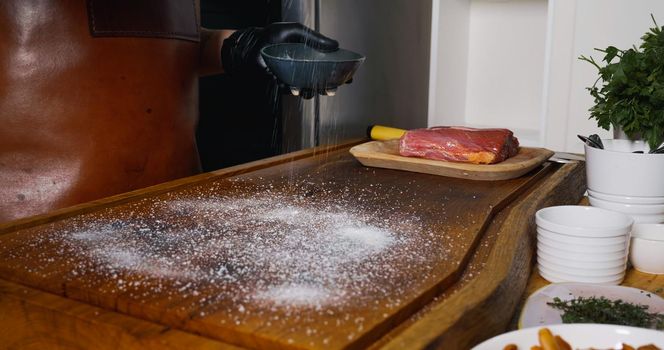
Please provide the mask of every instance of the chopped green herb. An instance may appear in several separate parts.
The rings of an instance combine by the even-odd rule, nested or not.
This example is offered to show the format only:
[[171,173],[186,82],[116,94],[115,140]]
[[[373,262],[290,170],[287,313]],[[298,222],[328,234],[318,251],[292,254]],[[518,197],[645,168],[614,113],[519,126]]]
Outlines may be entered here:
[[597,323],[622,325],[646,328],[664,329],[664,314],[652,313],[648,313],[648,305],[641,305],[625,302],[621,300],[611,300],[604,297],[591,297],[587,298],[581,297],[566,301],[556,297],[552,302],[546,303],[550,306],[563,311],[562,316],[563,323]]

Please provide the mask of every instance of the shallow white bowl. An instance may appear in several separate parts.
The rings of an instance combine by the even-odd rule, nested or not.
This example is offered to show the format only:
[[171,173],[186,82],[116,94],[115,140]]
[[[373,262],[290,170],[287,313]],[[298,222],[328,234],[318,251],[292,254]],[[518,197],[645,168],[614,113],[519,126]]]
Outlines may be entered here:
[[[523,328],[554,325],[563,323],[560,310],[551,308],[547,303],[556,297],[565,301],[576,299],[580,297],[588,298],[602,296],[611,300],[621,300],[628,303],[644,305],[648,307],[648,312],[657,313],[664,313],[664,299],[655,294],[640,289],[622,286],[617,286],[591,285],[580,283],[558,283],[554,284],[550,284],[537,290],[529,296],[522,309],[518,323],[518,328]],[[662,335],[664,338],[664,332],[659,331]],[[529,346],[523,350],[531,349]]]
[[618,244],[625,244],[627,240],[627,235],[623,236],[609,237],[583,237],[571,236],[563,234],[557,233],[541,228],[537,228],[538,237],[543,237],[557,242],[562,243],[577,245],[583,245],[604,246]]
[[556,206],[540,209],[536,214],[536,222],[537,226],[552,232],[581,237],[613,237],[626,235],[630,232],[633,221],[629,216],[594,207],[582,206]]
[[592,206],[617,212],[628,215],[633,219],[635,223],[664,223],[664,205],[640,204],[642,205],[632,204],[627,204],[608,201],[589,196],[589,201]]
[[537,246],[537,250],[561,259],[566,259],[571,261],[584,262],[610,262],[620,260],[626,261],[628,251],[626,250],[618,252],[594,254],[586,253],[582,253],[563,251],[556,249],[552,248],[542,244]]
[[579,261],[570,259],[566,259],[562,258],[552,255],[538,249],[537,255],[538,259],[541,258],[551,262],[559,265],[573,268],[580,267],[586,269],[594,269],[613,268],[627,265],[626,264],[626,258],[622,257],[614,260],[604,261]]
[[620,285],[624,278],[624,276],[620,278],[611,281],[603,282],[586,282],[588,281],[581,282],[571,281],[567,278],[562,278],[558,276],[554,275],[547,274],[547,273],[542,271],[538,271],[541,277],[552,283],[583,283],[587,284],[610,285]]
[[615,276],[616,274],[623,273],[626,269],[626,264],[614,267],[606,268],[598,268],[590,269],[580,264],[575,267],[571,267],[557,264],[550,261],[539,255],[537,259],[538,264],[555,272],[578,276],[591,277],[604,277]]
[[604,193],[592,190],[593,189],[588,188],[588,194],[593,197],[600,199],[619,203],[630,204],[664,204],[664,196],[645,197],[635,196],[623,196]]
[[[664,204],[630,204],[622,203],[601,199],[591,196],[588,197],[591,205],[606,209],[623,213],[628,214],[660,214],[664,213]],[[664,182],[664,179],[661,180]]]
[[634,225],[633,234],[630,247],[630,260],[634,268],[642,272],[653,274],[664,274],[664,225],[660,224],[641,224]]
[[588,188],[599,192],[623,196],[639,196],[643,197],[658,196],[664,196],[664,154],[636,154],[631,152],[635,150],[647,150],[647,146],[642,142],[636,142],[628,140],[619,140],[603,139],[604,149],[602,150],[585,145],[586,171]]
[[557,283],[562,282],[571,282],[588,283],[599,284],[616,285],[621,283],[624,278],[624,272],[610,276],[600,277],[595,277],[574,275],[565,273],[561,273],[550,269],[545,266],[538,264],[538,270],[540,275],[544,278],[551,282]]
[[550,240],[544,237],[538,236],[537,246],[543,245],[550,249],[556,249],[561,251],[570,252],[589,254],[601,254],[619,252],[624,252],[627,248],[627,242],[611,245],[600,246],[584,245],[576,245],[564,243],[560,243],[552,240]]

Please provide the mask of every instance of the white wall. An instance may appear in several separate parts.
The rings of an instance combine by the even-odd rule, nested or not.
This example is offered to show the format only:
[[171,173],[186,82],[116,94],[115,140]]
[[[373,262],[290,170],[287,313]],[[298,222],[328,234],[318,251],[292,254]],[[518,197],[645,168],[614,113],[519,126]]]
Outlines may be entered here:
[[543,146],[554,150],[582,152],[582,144],[575,135],[597,133],[609,138],[609,132],[600,130],[593,120],[587,120],[593,102],[585,88],[592,85],[597,76],[595,68],[577,59],[579,55],[591,55],[601,60],[602,54],[592,50],[596,47],[603,48],[609,45],[625,48],[638,43],[640,38],[652,24],[649,13],[654,14],[660,25],[664,25],[664,0],[433,0],[432,28],[437,29],[432,35],[431,72],[428,125],[457,125],[506,127],[514,130],[524,145]]
[[493,126],[511,128],[525,145],[538,144],[543,88],[547,9],[547,0],[492,1],[482,0],[433,0],[440,5],[433,17],[433,23],[438,23],[438,33],[432,37],[432,47],[436,48],[432,76],[437,81],[429,84],[435,87],[435,93],[430,94],[429,107],[429,125],[466,125],[482,127]]
[[340,87],[335,97],[321,97],[321,143],[328,143],[351,137],[363,136],[368,124],[382,124],[405,128],[425,127],[427,123],[428,105],[430,27],[431,23],[431,0],[377,0],[369,1],[347,0],[322,0],[321,21],[321,32],[338,40],[342,48],[353,50],[366,55],[366,61],[359,69],[352,84]]
[[522,0],[505,2],[483,1],[472,1],[470,19],[466,110],[466,122],[471,125],[498,125],[521,131],[536,131],[539,127],[539,115],[541,111],[547,8],[547,0]]
[[429,85],[428,114],[428,126],[443,125],[460,125],[465,124],[466,92],[466,85],[468,62],[470,7],[471,2],[467,0],[433,0],[432,15],[431,54],[431,73]]
[[664,24],[664,0],[638,0],[634,1],[618,0],[550,0],[553,13],[551,30],[552,34],[550,52],[550,72],[547,87],[546,130],[544,144],[550,148],[582,153],[582,144],[575,135],[598,133],[605,137],[610,137],[610,133],[597,127],[595,120],[588,120],[589,114],[588,110],[593,104],[592,98],[585,89],[593,84],[597,77],[596,68],[577,59],[580,55],[592,56],[599,62],[604,55],[592,48],[604,48],[610,45],[623,49],[640,44],[640,38],[653,24],[650,17],[651,12],[660,26]]

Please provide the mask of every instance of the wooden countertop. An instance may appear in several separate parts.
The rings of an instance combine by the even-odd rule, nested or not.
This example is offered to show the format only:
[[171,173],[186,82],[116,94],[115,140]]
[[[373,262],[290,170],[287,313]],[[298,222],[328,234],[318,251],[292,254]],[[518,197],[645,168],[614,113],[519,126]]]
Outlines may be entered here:
[[[548,163],[519,179],[489,183],[362,167],[348,153],[349,144],[297,152],[181,180],[93,202],[41,216],[0,225],[0,309],[6,317],[0,318],[0,339],[12,347],[29,348],[233,348],[237,345],[252,348],[430,348],[465,349],[506,329],[527,283],[532,268],[534,213],[542,207],[579,202],[586,184],[582,165]],[[107,258],[103,248],[90,243],[90,233],[76,231],[90,222],[106,222],[105,232],[123,231],[120,242],[144,235],[136,243],[150,249],[150,235],[170,232],[161,217],[177,218],[179,227],[190,232],[211,219],[189,210],[185,201],[268,191],[290,196],[294,180],[302,185],[296,199],[317,206],[318,199],[333,204],[340,197],[364,216],[396,225],[408,225],[400,217],[414,210],[423,229],[412,233],[425,244],[425,237],[437,237],[432,245],[448,244],[447,259],[428,255],[427,244],[411,250],[411,254],[423,254],[427,259],[406,259],[407,264],[389,263],[394,272],[389,283],[378,270],[372,277],[385,289],[356,290],[358,298],[367,297],[376,304],[350,300],[340,315],[325,307],[299,312],[283,312],[277,307],[261,309],[262,305],[238,305],[237,300],[225,298],[220,288],[236,288],[208,282],[194,292],[169,274],[164,278],[142,277],[141,270],[116,270],[112,260],[90,260],[84,255],[92,251]],[[70,237],[87,242],[87,248],[72,250]],[[202,267],[216,267],[217,262],[202,257]],[[167,201],[178,199],[175,215]],[[169,252],[179,245],[154,246]],[[320,343],[322,333],[329,335],[329,343]],[[126,224],[115,222],[118,217],[131,219]],[[151,263],[158,263],[169,255],[160,255]],[[383,294],[395,303],[383,304]],[[300,327],[303,315],[307,315],[305,327]],[[274,322],[266,322],[263,315],[269,315]],[[271,277],[254,286],[261,288]],[[231,213],[217,218],[233,219]],[[181,233],[171,232],[170,241]],[[253,293],[252,285],[242,292]],[[205,275],[209,269],[196,270]]]

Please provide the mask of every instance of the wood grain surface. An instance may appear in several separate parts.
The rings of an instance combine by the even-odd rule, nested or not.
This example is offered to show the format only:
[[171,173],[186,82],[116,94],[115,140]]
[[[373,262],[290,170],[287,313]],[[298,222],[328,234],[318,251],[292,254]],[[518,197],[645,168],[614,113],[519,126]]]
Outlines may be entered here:
[[[369,169],[361,166],[343,149],[339,151],[316,152],[297,158],[227,171],[220,176],[209,175],[155,189],[72,211],[5,226],[5,234],[0,237],[0,277],[104,309],[246,347],[257,348],[328,348],[365,347],[402,322],[456,282],[465,268],[492,217],[547,172],[545,167],[519,179],[491,182],[479,182],[383,169]],[[354,297],[339,308],[333,305],[315,309],[298,308],[296,313],[291,309],[249,303],[241,307],[214,283],[199,283],[194,293],[186,289],[187,282],[176,278],[156,278],[120,268],[113,278],[96,262],[83,255],[73,254],[63,240],[51,237],[75,232],[91,222],[138,219],[157,227],[170,224],[156,221],[168,217],[160,208],[170,201],[197,200],[204,196],[242,196],[267,190],[267,186],[281,196],[301,197],[312,206],[340,201],[348,208],[360,209],[367,215],[383,214],[390,223],[416,214],[422,228],[412,232],[414,239],[431,235],[446,254],[427,255],[423,263],[392,266],[391,281],[377,274],[374,283],[386,290],[380,294],[362,294],[361,290],[349,290]],[[178,225],[197,226],[196,216],[180,215]],[[256,281],[248,278],[237,282],[250,290]],[[221,221],[233,218],[220,216]]]
[[452,162],[400,156],[398,151],[399,143],[398,139],[388,141],[373,141],[354,146],[350,151],[364,166],[393,169],[466,179],[489,181],[512,179],[524,175],[541,164],[554,154],[553,152],[542,148],[535,148],[521,147],[517,155],[497,164],[482,165],[456,162]]
[[[460,283],[447,294],[431,304],[406,327],[390,335],[390,340],[380,348],[391,349],[416,348],[467,349],[495,335],[502,333],[508,329],[512,316],[516,311],[531,274],[536,235],[534,213],[541,208],[554,205],[577,203],[585,191],[585,175],[583,163],[571,163],[561,167],[532,191],[512,204],[496,216],[486,233],[483,242],[466,270]],[[463,312],[449,312],[449,310],[463,310]]]
[[2,280],[0,280],[0,349],[38,350],[47,349],[97,349],[101,350],[112,349],[192,349],[215,350],[236,350],[240,348],[224,343],[168,327],[79,302],[60,296]]

